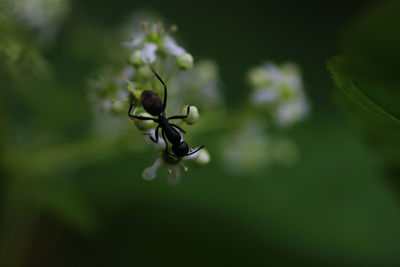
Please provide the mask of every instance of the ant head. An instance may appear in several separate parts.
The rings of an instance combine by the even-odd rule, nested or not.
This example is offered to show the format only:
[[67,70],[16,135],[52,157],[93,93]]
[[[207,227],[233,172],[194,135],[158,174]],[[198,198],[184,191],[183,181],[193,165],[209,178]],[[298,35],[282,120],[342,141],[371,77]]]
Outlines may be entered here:
[[182,157],[186,156],[189,152],[189,147],[187,143],[183,141],[178,144],[173,144],[172,146],[172,150],[174,154],[178,157]]
[[160,115],[163,111],[163,105],[161,99],[158,95],[158,94],[151,90],[144,90],[141,95],[141,101],[142,105],[146,111],[150,114],[154,116],[156,116]]

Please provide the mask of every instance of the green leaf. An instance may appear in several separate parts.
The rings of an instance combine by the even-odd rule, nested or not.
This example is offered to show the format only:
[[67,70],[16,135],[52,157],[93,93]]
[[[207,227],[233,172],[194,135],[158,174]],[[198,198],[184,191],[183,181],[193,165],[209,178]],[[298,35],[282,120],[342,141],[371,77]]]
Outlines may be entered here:
[[357,20],[341,38],[341,49],[340,53],[346,55],[346,65],[351,72],[354,79],[363,93],[388,112],[399,119],[400,116],[400,104],[399,106],[400,92],[399,88],[400,80],[400,72],[398,67],[400,60],[400,36],[397,31],[400,27],[400,1],[383,1],[366,12]]
[[359,106],[365,110],[365,112],[370,112],[378,116],[383,120],[385,120],[389,123],[393,124],[393,126],[400,126],[400,120],[393,115],[388,112],[382,107],[375,102],[362,92],[351,78],[349,72],[345,68],[345,59],[340,57],[336,57],[328,62],[327,66],[338,89],[342,91],[349,99]]
[[340,52],[342,56],[329,60],[327,65],[336,86],[334,94],[336,102],[347,115],[364,133],[370,143],[377,149],[382,152],[387,165],[393,170],[398,170],[400,161],[400,72],[398,67],[400,60],[400,36],[397,32],[400,27],[400,1],[381,1],[361,15],[347,30],[340,40],[341,47]]
[[336,102],[340,107],[361,130],[364,131],[370,143],[380,150],[389,164],[393,166],[398,166],[400,155],[400,121],[395,115],[390,113],[373,99],[365,94],[358,85],[358,83],[354,78],[354,74],[349,70],[347,58],[343,57],[337,57],[328,61],[328,69],[331,74],[336,86],[334,94]]

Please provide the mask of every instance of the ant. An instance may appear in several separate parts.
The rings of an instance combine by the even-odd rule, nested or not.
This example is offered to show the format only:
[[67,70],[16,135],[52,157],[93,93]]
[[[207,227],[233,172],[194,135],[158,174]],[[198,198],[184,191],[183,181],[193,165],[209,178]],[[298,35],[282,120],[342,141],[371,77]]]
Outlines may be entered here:
[[[169,123],[170,120],[183,119],[188,117],[190,110],[190,106],[187,107],[187,113],[186,115],[166,117],[165,111],[167,103],[167,88],[164,82],[152,67],[149,66],[154,74],[164,87],[164,98],[163,102],[158,94],[151,90],[144,90],[141,95],[141,101],[142,105],[147,112],[153,116],[157,116],[157,118],[133,115],[131,113],[133,105],[131,102],[128,115],[131,119],[146,120],[152,120],[158,124],[155,130],[155,139],[150,134],[150,138],[153,142],[158,143],[159,135],[159,129],[161,128],[162,136],[166,144],[165,153],[177,157],[182,157],[191,155],[201,150],[204,146],[200,147],[193,152],[189,152],[190,150],[189,146],[183,139],[180,133],[181,131],[184,135],[186,132],[182,128],[175,124]],[[173,154],[169,154],[167,139],[172,145],[172,150]]]

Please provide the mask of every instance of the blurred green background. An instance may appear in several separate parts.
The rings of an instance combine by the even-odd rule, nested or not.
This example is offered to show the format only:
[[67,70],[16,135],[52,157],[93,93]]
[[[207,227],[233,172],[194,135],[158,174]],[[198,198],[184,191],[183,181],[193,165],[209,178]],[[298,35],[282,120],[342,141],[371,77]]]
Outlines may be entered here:
[[[69,12],[52,42],[43,46],[35,40],[35,32],[2,23],[3,40],[9,35],[27,44],[16,68],[8,66],[4,54],[0,71],[2,100],[1,113],[1,207],[0,266],[294,266],[393,265],[400,264],[400,214],[398,189],[389,177],[396,178],[396,161],[387,161],[362,131],[358,131],[332,102],[333,83],[325,66],[326,60],[338,54],[359,50],[357,39],[351,40],[358,21],[397,1],[277,1],[165,1],[140,2],[124,0],[78,0],[70,2]],[[141,9],[154,10],[166,22],[179,25],[179,39],[195,58],[212,58],[218,63],[223,84],[223,93],[231,112],[239,107],[249,92],[244,75],[247,69],[268,59],[279,62],[289,60],[302,66],[307,91],[312,101],[312,116],[308,121],[295,127],[289,134],[299,146],[300,156],[295,165],[288,167],[271,166],[249,174],[227,175],[219,157],[218,144],[222,131],[210,131],[197,138],[205,142],[213,158],[209,166],[185,173],[179,185],[171,186],[162,174],[150,183],[141,177],[142,170],[154,161],[154,152],[104,138],[93,138],[93,113],[87,98],[87,80],[100,65],[109,64],[113,57],[110,45],[118,48],[121,41],[114,32],[136,11]],[[397,19],[384,25],[388,36],[396,36],[399,23]],[[31,47],[39,47],[48,63],[38,63]],[[373,19],[359,36],[358,44],[364,44],[369,25],[375,25]],[[383,53],[391,38],[382,40],[375,53]],[[393,111],[398,111],[398,93],[391,98]],[[393,85],[398,84],[397,71],[393,70]],[[141,136],[132,127],[132,140]],[[388,60],[379,61],[379,68],[384,68]],[[392,17],[400,17],[394,7]],[[391,52],[397,47],[388,45]]]

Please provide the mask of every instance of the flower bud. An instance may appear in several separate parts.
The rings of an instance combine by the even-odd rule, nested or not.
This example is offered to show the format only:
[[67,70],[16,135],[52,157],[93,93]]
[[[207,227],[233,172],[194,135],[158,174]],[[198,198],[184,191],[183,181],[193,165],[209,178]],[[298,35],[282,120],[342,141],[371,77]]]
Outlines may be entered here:
[[207,165],[210,161],[210,155],[208,151],[204,148],[198,152],[198,156],[195,158],[194,159],[194,164],[200,167],[203,166]]
[[137,51],[133,52],[129,58],[129,62],[136,66],[140,66],[144,64],[143,60],[142,59],[142,54],[140,50],[135,50]]
[[248,80],[251,86],[256,87],[254,88],[265,87],[266,83],[268,83],[268,78],[266,72],[263,68],[259,67],[254,67],[256,68],[252,68],[248,73]]
[[[133,119],[136,127],[139,129],[143,131],[147,131],[155,127],[155,123],[151,120],[147,120]],[[141,113],[137,115],[140,116],[147,117],[151,117],[151,115],[147,113]]]
[[[197,107],[195,106],[189,105],[191,106],[185,105],[182,109],[182,115],[188,115],[186,118],[182,119],[186,124],[191,125],[197,122],[199,118],[199,113]],[[188,106],[189,108],[189,115],[188,112]]]
[[146,65],[144,65],[137,68],[137,70],[136,75],[135,75],[137,79],[142,80],[147,80],[153,77],[153,73],[152,73],[150,68]]
[[129,99],[129,103],[131,103],[136,107],[140,107],[141,105],[141,98],[142,90],[127,89],[129,90],[128,99]]
[[176,58],[178,64],[181,69],[186,70],[191,69],[193,66],[193,58],[191,54],[187,53],[185,53],[178,55]]
[[132,92],[132,94],[135,100],[139,101],[140,103],[142,92],[143,94],[143,90],[136,90]]

